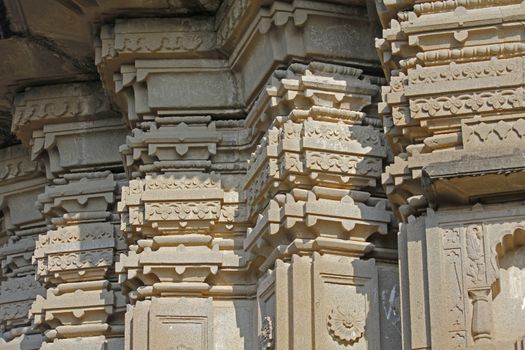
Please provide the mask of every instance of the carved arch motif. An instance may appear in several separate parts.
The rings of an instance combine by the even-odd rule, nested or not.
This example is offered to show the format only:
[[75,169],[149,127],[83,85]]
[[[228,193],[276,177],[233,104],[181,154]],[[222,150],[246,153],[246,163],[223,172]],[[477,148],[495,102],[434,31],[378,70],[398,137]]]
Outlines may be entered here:
[[[519,225],[510,230],[504,232],[496,238],[492,245],[492,255],[491,264],[493,265],[491,270],[495,271],[492,286],[492,311],[495,315],[494,320],[506,326],[499,326],[498,334],[500,342],[508,341],[513,338],[517,340],[514,344],[514,349],[524,349],[524,341],[525,337],[523,331],[523,318],[518,318],[514,317],[508,318],[509,314],[503,310],[523,308],[525,302],[523,298],[525,294],[523,276],[524,260],[513,254],[518,252],[521,248],[525,248],[525,226]],[[514,275],[510,270],[511,267],[519,269],[518,275]],[[503,327],[505,330],[506,334],[500,334]],[[502,271],[509,270],[505,273]],[[524,254],[520,251],[520,255]],[[501,292],[502,296],[498,296]]]
[[500,293],[500,276],[499,272],[500,266],[500,262],[506,254],[517,250],[522,247],[525,247],[525,227],[521,226],[517,226],[512,231],[502,235],[493,247],[492,252],[491,267],[492,275],[490,279],[492,282],[492,291],[493,299]]
[[522,247],[525,247],[525,227],[516,227],[512,233],[508,233],[502,236],[500,240],[495,247],[495,253],[496,251],[498,261],[507,253],[510,251],[514,251]]

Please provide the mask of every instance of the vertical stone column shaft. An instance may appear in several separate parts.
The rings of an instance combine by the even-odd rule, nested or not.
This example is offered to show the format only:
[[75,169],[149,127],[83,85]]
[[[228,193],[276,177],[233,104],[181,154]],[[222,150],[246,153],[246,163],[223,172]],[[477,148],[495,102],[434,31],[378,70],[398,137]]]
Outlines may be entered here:
[[98,83],[74,83],[27,89],[17,96],[13,127],[17,135],[30,149],[32,157],[45,166],[48,182],[44,192],[38,198],[41,212],[47,218],[48,230],[39,237],[34,254],[38,277],[47,289],[45,296],[38,296],[31,310],[36,325],[45,331],[46,342],[42,345],[42,349],[71,349],[78,346],[88,349],[121,349],[123,345],[123,318],[126,302],[114,275],[114,264],[119,252],[127,248],[118,226],[119,218],[115,210],[124,176],[118,172],[122,168],[117,152],[118,146],[124,138],[123,127],[118,117],[109,109],[109,105]]
[[31,160],[27,151],[20,145],[13,145],[0,150],[0,206],[1,216],[0,239],[1,243],[0,248],[1,279],[0,284],[0,330],[2,334],[0,340],[0,348],[4,349],[36,350],[40,348],[42,341],[42,333],[33,326],[30,314],[31,305],[36,297],[44,294],[45,290],[35,277],[35,268],[32,263],[33,254],[38,235],[46,232],[45,220],[36,205],[37,196],[44,191],[45,179],[42,169],[37,163]]
[[[261,349],[333,348],[353,345],[360,349],[377,349],[390,338],[397,342],[396,326],[379,306],[378,290],[395,289],[390,307],[396,304],[396,279],[389,276],[394,258],[384,241],[392,220],[390,209],[378,182],[387,153],[375,104],[382,80],[367,72],[376,68],[366,8],[360,5],[325,2],[224,1],[216,15],[205,18],[119,18],[101,28],[96,60],[101,78],[113,102],[124,112],[131,132],[121,150],[129,181],[122,194],[119,210],[130,247],[116,266],[131,302],[126,315],[126,350],[197,349],[218,347]],[[376,338],[369,338],[366,332],[381,334]]]
[[510,309],[516,307],[504,295],[512,292],[508,290],[497,293],[501,275],[496,248],[503,237],[513,237],[523,221],[523,160],[525,134],[523,113],[525,109],[522,30],[523,8],[519,1],[383,1],[378,3],[378,9],[384,29],[383,36],[375,42],[389,83],[383,90],[383,102],[378,109],[384,118],[385,132],[394,153],[394,159],[383,174],[383,184],[397,217],[401,221],[399,245],[401,259],[401,270],[404,349],[478,348],[483,343],[494,348],[514,348],[522,338],[519,322],[500,310],[503,305]]

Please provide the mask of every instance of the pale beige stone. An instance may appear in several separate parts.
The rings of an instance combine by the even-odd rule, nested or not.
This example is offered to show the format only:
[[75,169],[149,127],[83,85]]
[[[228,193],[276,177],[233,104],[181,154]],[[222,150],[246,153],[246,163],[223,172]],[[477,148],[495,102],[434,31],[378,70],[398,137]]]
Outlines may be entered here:
[[309,1],[289,0],[109,1],[68,0],[45,2],[4,0],[10,30],[0,27],[0,202],[3,224],[0,234],[0,349],[220,350],[229,349],[525,349],[525,265],[525,135],[524,6],[520,0],[447,0]]
[[113,265],[119,252],[128,249],[117,223],[119,217],[112,211],[116,206],[118,191],[124,180],[123,174],[118,174],[120,159],[116,153],[120,142],[124,141],[123,127],[110,109],[99,83],[78,83],[71,85],[65,84],[27,89],[16,98],[13,129],[22,140],[30,145],[32,158],[44,166],[49,180],[43,193],[38,195],[38,207],[48,222],[48,230],[38,238],[32,258],[37,268],[37,275],[47,288],[44,296],[38,295],[31,308],[31,314],[35,325],[44,332],[45,340],[42,349],[70,349],[76,337],[85,337],[82,346],[87,349],[117,349],[123,346],[123,317],[127,298],[120,292],[121,288],[116,282]]
[[378,8],[384,28],[383,37],[375,42],[390,85],[383,88],[383,102],[379,108],[384,117],[386,136],[392,147],[394,159],[383,175],[383,184],[397,216],[401,221],[399,237],[400,275],[404,349],[465,349],[523,349],[523,336],[519,326],[522,322],[521,274],[522,264],[520,258],[524,176],[523,109],[523,45],[520,40],[523,9],[519,1],[488,1],[383,2]]

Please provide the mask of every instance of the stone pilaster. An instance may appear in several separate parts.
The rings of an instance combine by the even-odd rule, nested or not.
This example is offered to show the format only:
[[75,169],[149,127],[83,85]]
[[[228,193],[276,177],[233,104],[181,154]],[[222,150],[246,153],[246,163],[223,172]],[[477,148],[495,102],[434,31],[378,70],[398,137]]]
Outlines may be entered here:
[[[198,47],[206,58],[199,60],[159,60],[149,46],[113,57],[106,57],[100,66],[102,76],[122,59],[133,60],[133,64],[121,65],[114,83],[118,101],[123,100],[131,133],[120,150],[130,181],[123,191],[119,210],[122,216],[122,228],[131,244],[129,254],[122,255],[117,267],[123,285],[129,293],[131,305],[126,316],[126,349],[161,349],[176,348],[211,349],[218,344],[230,348],[254,348],[256,344],[256,310],[255,305],[256,279],[250,271],[250,254],[243,250],[243,241],[247,227],[247,214],[243,194],[240,188],[250,153],[253,133],[243,127],[241,103],[234,76],[224,60],[214,58],[210,51],[215,49],[215,33],[210,30],[209,21],[171,20],[118,20],[114,27],[115,40],[129,41],[118,36],[139,31],[136,35],[161,40],[162,35],[173,36],[175,45],[181,40],[183,52]],[[177,57],[179,48],[168,45],[160,54]],[[159,28],[166,31],[157,39]]]
[[246,121],[255,127],[268,129],[251,158],[244,187],[253,227],[249,229],[244,244],[246,250],[258,257],[254,262],[261,274],[257,295],[260,321],[264,327],[260,332],[262,348],[291,349],[317,348],[335,349],[350,346],[361,349],[381,349],[382,337],[371,337],[370,334],[380,334],[380,315],[378,295],[378,270],[374,259],[364,260],[359,259],[374,249],[374,245],[367,240],[373,233],[387,234],[391,218],[387,202],[377,187],[387,153],[378,117],[364,112],[365,107],[370,107],[379,91],[379,79],[365,74],[360,69],[317,62],[307,64],[291,64],[287,70],[277,70]]
[[[402,221],[399,238],[401,269],[404,349],[481,348],[507,349],[521,346],[523,322],[503,311],[521,308],[522,302],[509,295],[521,295],[523,288],[514,284],[520,277],[509,277],[512,270],[524,268],[517,257],[520,244],[513,243],[521,237],[523,217],[525,130],[523,80],[523,8],[519,1],[420,1],[382,2],[378,6],[384,28],[383,37],[376,42],[389,84],[383,91],[383,102],[380,111],[384,116],[385,131],[394,153],[394,161],[386,170],[382,180],[397,217]],[[505,253],[497,253],[503,239],[512,243]]]
[[13,130],[22,141],[30,147],[32,157],[45,166],[48,180],[44,193],[38,197],[39,208],[49,224],[47,232],[39,237],[34,254],[38,277],[47,289],[45,296],[38,296],[31,310],[36,325],[45,331],[45,342],[40,349],[123,349],[125,297],[121,292],[114,273],[114,264],[119,253],[127,248],[118,224],[120,219],[116,211],[116,205],[124,178],[117,149],[125,136],[121,119],[109,109],[109,104],[98,83],[74,83],[30,88],[17,96],[13,126]]
[[38,236],[46,231],[45,221],[36,204],[37,197],[44,191],[45,177],[41,167],[35,162],[31,160],[27,151],[20,145],[15,145],[0,150],[0,205],[1,219],[0,238],[1,242],[0,251],[1,278],[0,283],[0,349],[30,350],[39,349],[42,342],[42,333],[33,326],[29,310],[36,297],[45,294],[45,290],[35,277],[35,269],[32,263],[32,258]]

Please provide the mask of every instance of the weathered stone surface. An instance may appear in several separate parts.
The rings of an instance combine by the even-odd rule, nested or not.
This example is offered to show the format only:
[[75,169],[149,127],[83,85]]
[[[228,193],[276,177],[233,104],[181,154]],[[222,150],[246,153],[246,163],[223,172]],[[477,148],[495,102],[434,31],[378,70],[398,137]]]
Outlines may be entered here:
[[220,0],[178,1],[5,0],[0,7],[0,125],[0,332],[0,349],[93,350],[304,349],[525,349],[523,307],[525,160],[523,5],[517,0],[376,1]]
[[383,185],[400,221],[399,246],[404,349],[438,348],[501,349],[523,349],[523,335],[518,325],[522,323],[519,308],[514,303],[522,304],[519,272],[523,267],[519,261],[522,212],[525,180],[523,158],[523,65],[521,37],[522,6],[516,1],[476,1],[384,2],[378,8],[384,28],[383,37],[375,42],[390,84],[383,88],[383,102],[380,107],[385,123],[385,132],[394,152],[394,160],[383,175]]
[[124,180],[117,151],[120,143],[124,141],[123,127],[110,108],[99,83],[76,83],[30,88],[17,96],[12,129],[31,149],[32,158],[45,167],[48,181],[44,191],[37,196],[38,207],[48,223],[47,232],[39,237],[33,255],[33,260],[37,267],[37,277],[48,288],[44,296],[38,295],[31,308],[34,324],[44,331],[45,339],[42,349],[70,349],[75,338],[82,337],[85,348],[117,349],[123,345],[123,317],[126,301],[114,274],[115,257],[127,248],[124,237],[118,227],[119,218],[115,211],[120,189]]
[[29,312],[32,303],[36,297],[45,294],[45,289],[35,278],[35,269],[32,263],[32,257],[38,235],[46,231],[44,219],[35,204],[37,197],[43,190],[45,182],[45,178],[41,168],[37,163],[30,160],[28,152],[19,145],[5,148],[0,150],[0,211],[1,215],[0,248],[0,256],[1,274],[3,278],[0,282],[0,330],[2,334],[0,341],[0,348],[13,349],[38,349],[42,342],[42,336],[31,323]]
[[[364,7],[328,3],[274,3],[267,7],[258,2],[226,1],[215,17],[219,27],[211,27],[209,19],[121,19],[102,27],[97,48],[97,63],[102,80],[111,98],[127,115],[127,121],[132,131],[121,151],[130,182],[124,189],[119,207],[122,217],[122,229],[132,245],[116,266],[133,305],[127,312],[126,347],[130,349],[156,349],[169,345],[143,333],[155,330],[154,304],[172,308],[173,317],[190,313],[181,300],[195,309],[207,298],[211,312],[203,315],[202,342],[193,344],[200,349],[221,346],[231,348],[284,347],[293,342],[300,348],[342,346],[349,342],[330,335],[326,325],[329,305],[317,309],[315,327],[308,332],[324,334],[315,344],[300,334],[309,319],[298,320],[313,311],[297,309],[293,318],[281,306],[265,304],[258,296],[268,272],[279,280],[269,298],[286,284],[286,271],[275,272],[276,263],[290,264],[292,270],[307,269],[317,251],[330,256],[363,256],[375,247],[365,240],[374,233],[386,234],[392,217],[376,183],[387,155],[384,138],[376,127],[381,124],[376,115],[365,113],[364,109],[373,111],[381,80],[349,65],[369,66],[373,59],[369,43],[356,43],[366,34],[366,26],[354,25],[352,31],[362,31],[363,36],[352,36],[344,30],[351,19],[366,24]],[[377,267],[372,259],[363,275],[371,281],[363,292],[368,295],[368,304],[358,301],[373,333],[380,330],[378,287]],[[217,316],[223,298],[238,300],[250,317]],[[346,65],[313,62],[309,64],[292,63],[291,57],[315,57],[326,60],[345,61]],[[382,339],[368,340],[361,333],[354,341],[361,348],[379,348]],[[291,301],[306,291],[300,285],[285,298]],[[174,346],[190,347],[182,334],[173,340]],[[241,336],[223,336],[231,333],[232,327],[241,331]],[[298,328],[297,333],[285,334],[287,327]],[[281,336],[274,335],[274,327],[284,330]],[[347,289],[351,296],[357,289],[349,284]],[[303,308],[315,308],[312,298]],[[360,53],[355,52],[353,44],[362,48]],[[318,31],[329,23],[329,31]],[[319,279],[321,271],[309,277]],[[282,63],[287,69],[275,69]]]

